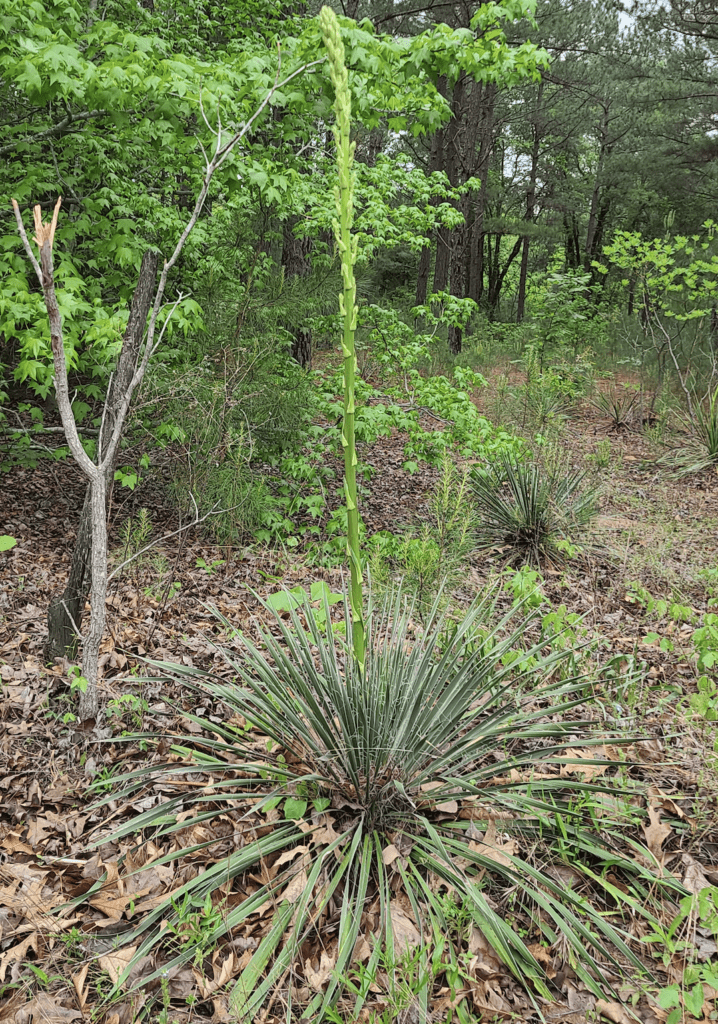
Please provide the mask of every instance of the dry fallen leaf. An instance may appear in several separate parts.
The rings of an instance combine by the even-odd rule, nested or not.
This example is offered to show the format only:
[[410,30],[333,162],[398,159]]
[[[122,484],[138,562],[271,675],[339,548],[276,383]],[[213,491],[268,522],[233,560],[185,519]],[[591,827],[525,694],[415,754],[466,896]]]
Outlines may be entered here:
[[392,901],[390,905],[390,913],[394,942],[395,953],[400,956],[410,947],[420,944],[420,935],[414,923],[396,901]]
[[512,867],[512,862],[507,855],[516,855],[517,847],[515,840],[510,840],[505,843],[498,843],[496,835],[496,822],[491,818],[482,842],[472,841],[469,846],[471,850],[505,867]]
[[599,999],[597,1000],[595,1009],[597,1013],[606,1017],[616,1024],[636,1024],[637,1018],[629,1014],[624,1006],[616,1002],[611,1002]]
[[658,861],[662,861],[662,845],[666,838],[671,834],[672,830],[671,826],[661,822],[659,813],[654,806],[648,806],[648,812],[650,823],[649,827],[643,826],[647,844],[649,850]]
[[213,1014],[211,1019],[213,1024],[227,1024],[230,1020],[229,1002],[226,995],[212,996]]
[[0,1021],[14,1021],[16,1011],[24,1005],[26,998],[26,992],[22,989],[15,989],[9,997],[0,1002]]
[[472,974],[476,974],[479,978],[484,980],[502,975],[506,973],[494,949],[482,931],[477,926],[472,924],[468,947],[468,951],[472,957],[471,964]]
[[[458,804],[456,800],[448,800],[435,805],[435,809],[441,812],[454,814],[458,812]],[[435,790],[444,788],[445,784],[439,780],[436,780],[426,783],[421,786],[421,791],[425,793],[430,793]]]
[[107,920],[97,922],[97,927],[106,927],[119,921],[130,902],[134,901],[135,895],[119,895],[118,893],[100,892],[89,900],[90,906],[100,911],[106,916]]
[[477,979],[471,981],[471,996],[475,1009],[489,1012],[481,1015],[493,1018],[498,1014],[510,1020],[513,1016],[512,1008],[502,994],[497,980],[489,979]]
[[322,990],[324,985],[330,980],[335,964],[335,959],[322,950],[321,954],[319,968],[315,971],[309,961],[305,962],[304,967],[305,978],[313,991],[318,992]]
[[590,782],[596,777],[605,773],[609,765],[580,763],[590,760],[599,760],[597,750],[589,748],[567,748],[562,756],[576,760],[574,764],[561,764],[560,775],[564,777],[573,774],[578,774],[585,782]]
[[17,945],[5,951],[0,958],[0,982],[4,982],[8,965],[15,962],[20,965],[23,965],[28,951],[31,947],[37,955],[38,947],[38,941],[39,937],[37,932],[34,932]]
[[294,904],[300,898],[306,887],[308,882],[308,876],[306,870],[302,869],[296,873],[287,886],[283,894],[282,899],[287,900],[290,904]]
[[539,943],[533,943],[528,946],[528,952],[532,954],[537,961],[543,966],[549,979],[551,979],[556,976],[556,972],[553,968],[553,957],[548,949]]
[[118,980],[129,964],[137,949],[137,946],[132,946],[110,952],[99,957],[99,964],[100,968],[108,973],[113,983],[117,984]]
[[203,999],[207,999],[228,983],[234,976],[236,972],[237,958],[234,953],[230,953],[221,964],[212,963],[214,977],[212,981],[207,980],[197,969],[192,970],[200,993]]
[[21,853],[33,855],[34,851],[29,845],[20,839],[18,833],[9,833],[2,841],[3,848],[8,854]]
[[89,964],[85,963],[78,973],[72,976],[72,981],[77,997],[79,1009],[82,1011],[87,1000],[88,990],[85,986],[85,982],[89,968]]
[[78,1018],[82,1018],[82,1014],[79,1010],[68,1009],[58,1004],[53,996],[48,993],[40,992],[34,998],[16,1011],[13,1024],[66,1024]]
[[689,854],[685,853],[681,856],[685,871],[682,884],[690,891],[697,895],[703,889],[710,887],[711,883],[704,873],[702,865]]
[[382,859],[384,864],[388,866],[401,855],[400,850],[393,844],[391,844],[382,850]]

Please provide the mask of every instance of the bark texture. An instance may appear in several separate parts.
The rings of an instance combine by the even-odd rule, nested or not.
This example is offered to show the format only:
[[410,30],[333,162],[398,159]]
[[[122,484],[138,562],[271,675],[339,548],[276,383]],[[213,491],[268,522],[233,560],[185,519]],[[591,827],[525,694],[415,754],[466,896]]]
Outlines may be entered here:
[[[297,237],[294,230],[298,221],[298,217],[292,217],[285,222],[283,232],[282,267],[284,267],[285,279],[288,281],[295,277],[305,277],[310,271],[311,240],[304,237]],[[291,352],[293,359],[306,369],[311,369],[312,361],[312,332],[302,325],[292,324],[289,328],[293,338]]]
[[[92,533],[92,484],[88,483],[78,529],[68,581],[62,594],[52,599],[47,616],[48,636],[44,652],[45,660],[49,662],[59,657],[72,657],[75,652],[82,614],[88,595],[91,573]],[[132,300],[128,322],[118,363],[107,398],[102,436],[99,440],[99,455],[101,461],[113,432],[120,404],[133,378],[147,318],[153,297],[159,257],[157,253],[149,251],[143,257],[138,282]],[[115,469],[114,464],[107,469],[104,489],[105,495],[109,492],[110,482]]]

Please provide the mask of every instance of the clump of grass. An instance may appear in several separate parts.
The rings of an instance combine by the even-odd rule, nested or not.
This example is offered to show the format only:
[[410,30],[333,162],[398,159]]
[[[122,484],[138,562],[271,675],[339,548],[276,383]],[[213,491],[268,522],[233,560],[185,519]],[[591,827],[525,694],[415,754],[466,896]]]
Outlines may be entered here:
[[477,542],[480,549],[494,548],[506,551],[514,562],[539,564],[563,557],[562,549],[583,531],[598,512],[598,490],[587,484],[587,472],[569,470],[560,464],[549,467],[535,463],[516,463],[506,456],[496,462],[488,472],[473,475],[473,492],[479,520]]
[[596,444],[594,451],[585,457],[585,461],[599,470],[607,469],[612,465],[613,458],[610,439],[606,438]]

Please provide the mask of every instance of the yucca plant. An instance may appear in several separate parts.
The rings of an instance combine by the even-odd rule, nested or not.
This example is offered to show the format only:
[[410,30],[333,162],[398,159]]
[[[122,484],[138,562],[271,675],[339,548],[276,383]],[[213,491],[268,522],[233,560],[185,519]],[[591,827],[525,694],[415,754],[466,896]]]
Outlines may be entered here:
[[687,436],[684,442],[660,460],[661,464],[673,467],[677,476],[685,476],[712,467],[718,468],[718,386],[700,402],[696,402],[693,408],[691,417],[686,424]]
[[497,548],[507,550],[511,560],[538,564],[561,556],[561,543],[575,538],[598,512],[598,493],[596,487],[586,486],[587,474],[582,471],[573,471],[561,466],[549,468],[536,463],[517,463],[504,455],[487,471],[473,475],[473,492],[479,519],[476,542],[481,549]]
[[[341,651],[309,605],[293,609],[287,622],[278,615],[257,646],[242,636],[242,657],[227,656],[234,683],[175,665],[172,672],[227,709],[223,725],[185,714],[206,731],[203,737],[171,738],[173,758],[123,776],[111,799],[131,802],[148,782],[171,798],[124,823],[112,841],[139,834],[173,850],[154,864],[197,855],[206,848],[203,872],[186,882],[124,937],[138,962],[176,930],[179,905],[199,906],[220,887],[228,908],[204,943],[213,951],[225,936],[244,935],[255,927],[264,935],[234,986],[230,1002],[238,1021],[252,1021],[288,969],[301,973],[303,943],[323,946],[334,968],[323,989],[301,1008],[301,1018],[319,1022],[337,997],[358,943],[364,939],[370,977],[379,960],[394,962],[410,931],[418,949],[444,945],[448,929],[437,888],[442,882],[453,889],[509,971],[536,993],[549,997],[544,970],[497,905],[510,890],[517,895],[536,941],[559,947],[588,988],[599,994],[605,965],[643,971],[623,928],[636,913],[651,918],[649,890],[656,880],[604,840],[585,832],[576,801],[615,787],[568,780],[565,765],[608,763],[565,756],[566,745],[602,743],[573,712],[584,702],[585,680],[561,678],[561,654],[546,652],[546,637],[526,646],[527,623],[497,617],[494,599],[483,598],[458,625],[437,614],[419,631],[400,593],[390,603],[366,616],[366,661],[362,671],[348,645]],[[546,869],[563,858],[551,849],[557,838],[594,891],[593,898],[556,880]],[[212,819],[233,839],[234,851],[214,861]],[[193,948],[181,948],[144,985],[193,957]],[[200,829],[207,840],[181,850],[188,824]],[[619,886],[603,877],[603,864],[625,875]],[[378,907],[378,923],[370,926],[364,914],[370,903]],[[272,925],[261,929],[260,915],[271,905]],[[350,637],[351,607],[346,601],[346,635]],[[408,899],[400,905],[394,897],[399,887]],[[355,1015],[368,992],[359,992]],[[530,679],[521,666],[532,663]]]
[[[550,639],[539,636],[526,650],[527,622],[512,626],[510,615],[498,619],[494,600],[479,601],[458,624],[441,617],[435,608],[419,630],[401,594],[364,616],[359,545],[354,446],[355,300],[349,88],[337,18],[328,7],[320,15],[335,95],[338,174],[336,233],[342,261],[345,391],[343,431],[350,587],[345,599],[344,643],[331,628],[331,609],[292,604],[286,622],[278,612],[256,645],[243,635],[241,658],[226,654],[233,678],[229,681],[177,666],[164,668],[226,708],[225,719],[184,715],[206,732],[201,738],[168,736],[161,747],[172,756],[116,779],[123,789],[111,798],[131,801],[149,784],[170,797],[123,824],[112,838],[173,844],[153,865],[189,858],[203,868],[143,915],[124,942],[135,951],[118,984],[158,945],[170,959],[141,983],[160,980],[189,958],[202,970],[202,949],[216,949],[224,937],[259,932],[259,943],[244,964],[231,996],[231,1011],[238,1021],[253,1022],[289,973],[303,970],[311,988],[304,950],[320,943],[332,966],[300,1011],[301,1018],[319,1022],[328,1014],[342,987],[342,979],[362,942],[368,964],[352,1010],[358,1016],[379,963],[394,963],[405,945],[415,945],[428,978],[429,954],[456,964],[457,950],[449,945],[440,885],[451,887],[508,969],[538,995],[550,996],[544,968],[498,908],[503,892],[517,893],[535,939],[560,947],[590,991],[601,994],[604,963],[643,970],[621,925],[638,915],[650,918],[655,879],[603,840],[583,831],[579,801],[602,786],[568,780],[560,771],[574,761],[564,755],[567,745],[597,743],[587,723],[570,717],[584,701],[585,681],[561,678],[559,652],[550,653]],[[551,865],[553,841],[596,888],[596,905],[537,865],[537,848]],[[183,916],[194,907],[203,909],[202,945],[177,937],[189,934]],[[569,482],[553,486],[543,505],[574,499],[576,488]],[[621,888],[601,873],[606,863],[625,876]],[[223,912],[214,912],[212,896],[221,894]],[[289,1000],[285,1016],[297,1019]]]
[[612,428],[616,430],[624,430],[629,428],[635,416],[635,407],[639,397],[639,392],[624,386],[616,387],[607,392],[597,390],[591,404],[610,419]]

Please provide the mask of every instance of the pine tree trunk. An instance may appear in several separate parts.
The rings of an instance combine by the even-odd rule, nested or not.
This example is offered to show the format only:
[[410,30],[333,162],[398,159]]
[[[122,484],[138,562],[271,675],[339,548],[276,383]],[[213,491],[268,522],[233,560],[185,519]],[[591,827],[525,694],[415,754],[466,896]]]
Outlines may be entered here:
[[[68,581],[62,595],[52,599],[48,609],[48,636],[44,650],[45,661],[50,662],[57,658],[73,656],[77,642],[76,630],[80,630],[82,613],[87,599],[91,572],[92,536],[92,484],[87,485]],[[158,254],[148,250],[143,257],[138,282],[133,296],[122,348],[107,399],[103,437],[99,439],[100,454],[113,431],[117,409],[125,394],[133,375],[153,295],[158,264]],[[113,467],[108,471],[105,490],[109,494]]]
[[466,248],[466,262],[467,296],[479,304],[484,292],[484,245],[485,233],[484,226],[489,168],[495,140],[495,106],[497,89],[494,83],[487,84],[474,84],[472,90],[469,115],[473,125],[468,142],[471,148],[471,153],[476,153],[475,162],[471,170],[471,174],[478,177],[482,183],[474,201],[474,216],[468,236]]
[[[540,147],[540,127],[539,122],[544,86],[541,81],[538,90],[535,113],[532,125],[533,138],[529,184],[527,192],[525,220],[527,225],[534,221],[535,211],[537,176]],[[522,248],[517,301],[517,322],[521,322],[524,318],[530,243],[529,235],[525,235],[522,241]]]
[[310,370],[312,363],[312,334],[310,330],[300,328],[296,328],[293,333],[293,339],[291,353],[294,360],[305,369]]
[[[418,269],[415,302],[416,306],[422,305],[426,303],[431,265],[432,246],[428,244],[422,248]],[[441,171],[444,165],[444,129],[440,128],[434,134],[432,139],[429,163],[429,173]],[[442,96],[446,96],[446,79],[443,75],[437,82],[437,90]],[[438,205],[439,197],[432,196],[429,202],[433,205]]]
[[428,283],[431,265],[431,246],[427,245],[422,248],[418,267],[415,300],[415,306],[422,306],[426,303],[428,288]]
[[[281,261],[284,269],[285,279],[289,281],[296,277],[304,277],[309,273],[310,267],[309,255],[311,248],[311,240],[307,238],[297,237],[293,231],[299,219],[295,216],[285,221],[283,227],[283,244]],[[312,332],[307,328],[293,324],[289,328],[293,338],[291,350],[292,358],[307,370],[311,369],[312,359]]]
[[432,290],[434,293],[446,291],[448,286],[452,233],[448,228],[441,227],[437,233],[437,247]]

